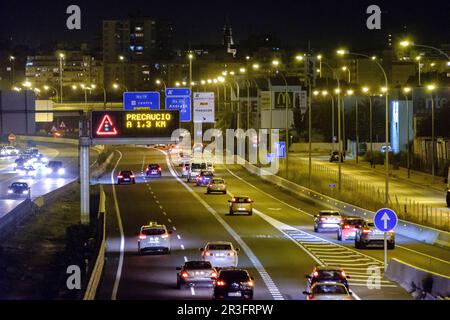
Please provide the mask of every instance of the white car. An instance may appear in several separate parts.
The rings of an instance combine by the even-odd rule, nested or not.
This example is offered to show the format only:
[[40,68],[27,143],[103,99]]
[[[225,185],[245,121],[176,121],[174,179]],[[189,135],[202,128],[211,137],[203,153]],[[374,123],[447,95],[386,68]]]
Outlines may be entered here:
[[37,173],[37,171],[33,166],[29,165],[30,166],[25,166],[18,168],[17,167],[17,171],[20,177],[21,176],[36,177]]
[[206,163],[203,163],[193,162],[189,164],[189,166],[187,178],[187,182],[195,181],[197,176],[201,173],[201,171],[206,169]]
[[168,231],[165,225],[160,225],[155,222],[151,222],[147,225],[142,226],[138,235],[138,253],[141,254],[147,251],[162,251],[169,254],[171,249],[170,238],[172,231]]
[[348,290],[344,284],[337,282],[326,281],[322,282],[317,282],[312,285],[310,291],[304,291],[303,294],[305,294],[307,300],[354,300],[352,296],[352,292]]
[[5,146],[0,149],[0,155],[3,156],[14,156],[19,154],[19,150],[12,146]]
[[235,248],[231,242],[221,241],[215,242],[208,242],[204,248],[200,248],[201,253],[203,261],[209,261],[213,267],[220,268],[233,267],[237,267],[238,263],[238,254],[239,248]]

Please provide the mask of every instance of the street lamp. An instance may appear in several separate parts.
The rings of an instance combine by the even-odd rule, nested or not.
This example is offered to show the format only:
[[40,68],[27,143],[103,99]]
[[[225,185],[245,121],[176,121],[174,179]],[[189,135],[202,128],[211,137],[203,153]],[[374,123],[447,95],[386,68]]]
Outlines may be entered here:
[[59,53],[60,73],[60,103],[64,102],[63,101],[63,61],[65,58],[65,54],[63,53]]
[[450,65],[450,56],[443,51],[435,47],[427,45],[419,44],[417,44],[411,41],[407,40],[404,40],[400,42],[400,46],[405,47],[413,46],[418,47],[433,49],[441,54],[446,57],[447,61],[447,65]]
[[342,69],[343,71],[347,71],[348,73],[348,82],[350,85],[351,81],[351,73],[350,69],[346,66],[343,66]]
[[421,68],[422,66],[421,61],[421,57],[420,55],[415,58],[415,59],[418,63],[418,83],[420,87],[421,85]]
[[409,87],[404,87],[402,91],[403,91],[406,100],[406,104],[407,124],[407,168],[408,178],[410,178],[410,155],[411,151],[410,144],[410,135],[409,137],[410,129],[410,119],[409,104],[409,100],[408,96],[411,91],[412,93],[412,89]]
[[9,58],[9,60],[11,64],[11,85],[13,85],[15,81],[15,57],[11,55]]
[[162,84],[163,84],[164,90],[166,90],[167,86],[166,88],[166,84],[163,80],[157,79],[155,82],[158,86]]
[[370,140],[369,138],[370,144],[371,164],[372,166],[374,161],[373,156],[373,112],[372,108],[373,108],[371,95],[370,94],[370,88],[368,87],[363,87],[362,90],[365,95],[367,95],[367,96],[369,100],[369,130]]
[[56,95],[56,101],[58,101],[58,95],[59,97],[58,90],[56,88],[48,85],[44,85],[43,88],[46,92],[47,91],[51,89],[55,91]]
[[436,151],[435,142],[435,106],[432,92],[437,88],[434,84],[428,84],[426,88],[430,92],[432,111],[432,120],[431,118],[432,124],[432,178],[434,182],[435,172],[435,155]]
[[389,154],[388,150],[389,138],[389,108],[388,85],[388,81],[386,73],[383,67],[375,56],[370,57],[370,56],[360,53],[350,52],[347,50],[341,49],[336,52],[341,56],[346,54],[364,57],[373,60],[382,72],[384,77],[385,83],[384,91],[382,88],[382,91],[385,95],[385,142],[386,146],[385,159],[385,206],[388,207],[389,205]]
[[252,65],[252,67],[254,70],[258,70],[260,67],[260,65],[256,63]]

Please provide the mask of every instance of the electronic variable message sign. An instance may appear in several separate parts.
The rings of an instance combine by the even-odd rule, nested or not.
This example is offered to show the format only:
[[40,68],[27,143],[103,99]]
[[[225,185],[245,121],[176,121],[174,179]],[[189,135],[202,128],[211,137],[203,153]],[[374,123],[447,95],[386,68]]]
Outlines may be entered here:
[[178,110],[150,110],[148,111],[92,111],[91,118],[91,138],[96,140],[107,139],[122,139],[145,138],[170,138],[173,132],[180,128],[180,115]]

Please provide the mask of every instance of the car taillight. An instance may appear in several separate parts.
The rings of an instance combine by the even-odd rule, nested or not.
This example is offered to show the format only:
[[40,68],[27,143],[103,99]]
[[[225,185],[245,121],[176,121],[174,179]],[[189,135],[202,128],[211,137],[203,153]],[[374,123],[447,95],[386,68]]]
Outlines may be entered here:
[[133,175],[131,175],[130,178],[135,178],[135,176]]
[[371,231],[370,229],[364,229],[363,228],[362,233],[366,233],[365,234],[372,232]]
[[235,253],[234,252],[230,252],[229,254],[228,252],[228,256],[235,256]]
[[212,255],[211,252],[207,251],[203,254],[206,256],[211,256]]
[[161,168],[158,168],[158,171],[161,171]]
[[213,278],[216,278],[217,277],[217,273],[216,272],[212,272],[210,276]]
[[344,225],[345,230],[346,229],[350,229],[350,226],[348,225]]
[[183,278],[185,278],[189,277],[189,274],[187,272],[183,272],[182,275]]
[[140,240],[144,240],[148,237],[146,235],[140,234],[139,237]]
[[254,285],[253,281],[249,280],[251,281],[246,282],[245,284],[251,287]]
[[234,196],[231,201],[234,202],[236,202],[236,198]]
[[220,280],[216,282],[216,285],[219,286],[225,286],[225,282],[222,280]]
[[313,274],[313,277],[318,277],[319,275],[319,274],[316,270]]
[[327,220],[327,218],[323,217],[321,217],[320,220],[323,221]]
[[252,200],[253,199],[249,198],[248,197],[247,202],[251,202]]
[[124,177],[122,175],[118,175],[118,178],[121,179]]
[[166,239],[170,236],[166,234],[165,234],[161,236],[163,239]]
[[346,278],[347,277],[345,272],[343,270],[341,273],[342,277]]

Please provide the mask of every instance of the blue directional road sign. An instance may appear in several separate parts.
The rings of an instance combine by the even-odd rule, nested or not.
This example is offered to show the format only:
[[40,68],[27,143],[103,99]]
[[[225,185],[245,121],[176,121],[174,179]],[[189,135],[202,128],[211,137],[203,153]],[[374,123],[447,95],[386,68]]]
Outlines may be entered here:
[[285,141],[280,141],[276,143],[275,148],[275,154],[276,154],[278,158],[285,158],[286,156],[286,145]]
[[166,96],[166,97],[173,96],[177,97],[184,96],[190,97],[191,93],[191,89],[189,88],[168,88],[165,90]]
[[384,208],[377,211],[374,217],[374,223],[377,228],[381,231],[386,232],[393,230],[396,226],[398,222],[398,219],[396,213],[392,210],[388,208]]
[[148,108],[151,110],[160,110],[160,92],[124,92],[123,97],[123,102],[124,110],[134,110],[142,108]]
[[180,110],[180,122],[192,122],[191,113],[191,88],[168,88],[165,90],[166,96],[166,110]]
[[183,122],[190,122],[191,120],[191,98],[189,97],[166,97],[166,110],[179,110],[180,112],[180,121]]

